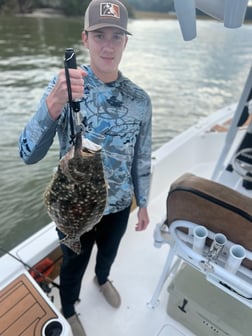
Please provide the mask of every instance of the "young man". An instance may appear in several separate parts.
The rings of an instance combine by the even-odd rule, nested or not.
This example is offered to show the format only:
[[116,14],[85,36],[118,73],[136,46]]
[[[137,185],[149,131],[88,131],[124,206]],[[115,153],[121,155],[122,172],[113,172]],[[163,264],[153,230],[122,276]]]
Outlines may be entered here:
[[[109,279],[110,270],[116,256],[121,239],[126,230],[132,199],[134,193],[138,208],[138,222],[136,226],[136,231],[143,231],[148,225],[149,221],[147,209],[147,205],[150,183],[151,159],[151,121],[152,109],[149,97],[144,91],[123,75],[118,69],[119,64],[130,34],[127,30],[128,15],[127,10],[123,4],[116,0],[107,1],[92,0],[86,11],[82,40],[90,54],[90,65],[84,66],[79,69],[69,69],[73,100],[82,98],[81,105],[81,112],[85,129],[85,136],[94,141],[98,140],[103,149],[103,159],[106,179],[109,185],[107,205],[101,220],[92,230],[81,236],[82,250],[80,255],[76,254],[66,246],[62,245],[63,259],[60,276],[60,294],[63,314],[68,320],[75,336],[83,336],[85,332],[75,312],[74,304],[78,300],[83,276],[89,261],[93,246],[97,244],[97,256],[95,270],[95,283],[109,304],[116,308],[120,306],[121,299],[119,294]],[[56,77],[51,81],[42,98],[38,109],[34,116],[29,120],[20,137],[20,155],[27,164],[36,163],[44,157],[49,149],[57,132],[59,138],[61,158],[70,148],[70,138],[68,114],[68,95],[64,68]],[[58,230],[59,237],[64,238],[63,234]]]

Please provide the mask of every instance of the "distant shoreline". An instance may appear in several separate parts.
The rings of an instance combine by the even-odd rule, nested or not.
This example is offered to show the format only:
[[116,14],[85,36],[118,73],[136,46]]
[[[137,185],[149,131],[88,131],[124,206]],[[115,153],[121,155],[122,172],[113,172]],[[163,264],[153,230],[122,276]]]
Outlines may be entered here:
[[[176,19],[176,15],[175,13],[167,12],[158,12],[138,11],[134,11],[134,15],[136,16],[132,19],[140,20],[149,19],[153,20],[172,19],[172,20]],[[35,9],[32,13],[20,14],[16,14],[16,16],[33,17],[38,17],[42,18],[51,17],[61,17],[65,15],[59,10],[50,8],[38,8],[40,9]],[[247,10],[247,15],[245,15],[250,17],[245,19],[245,23],[251,23],[252,21],[252,6],[249,12]],[[197,19],[208,20],[213,20],[212,18],[206,15],[199,15],[198,14]]]
[[35,9],[30,13],[26,13],[22,14],[20,13],[16,14],[16,16],[31,17],[36,17],[40,18],[47,17],[61,17],[65,15],[59,10],[54,9],[50,8],[38,8],[40,9]]
[[[16,14],[17,16],[32,17],[60,17],[65,15],[59,10],[51,8],[40,8],[38,9],[34,9],[34,11],[30,13],[20,14]],[[171,13],[154,12],[140,11],[134,11],[134,15],[135,15],[134,19],[171,19],[176,18],[176,15]]]

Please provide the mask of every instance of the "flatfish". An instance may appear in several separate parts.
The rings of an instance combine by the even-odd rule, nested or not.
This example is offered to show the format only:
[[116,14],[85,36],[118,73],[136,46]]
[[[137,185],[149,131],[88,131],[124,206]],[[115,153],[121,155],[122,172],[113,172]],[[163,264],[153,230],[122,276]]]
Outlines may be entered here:
[[57,170],[45,191],[44,196],[44,201],[49,215],[55,223],[59,230],[65,234],[65,238],[60,241],[79,255],[81,251],[81,247],[80,238],[82,234],[92,229],[98,223],[102,216],[106,205],[107,197],[107,184],[104,175],[102,160],[101,147],[84,138],[79,134],[76,138],[76,143],[64,157],[60,161]]

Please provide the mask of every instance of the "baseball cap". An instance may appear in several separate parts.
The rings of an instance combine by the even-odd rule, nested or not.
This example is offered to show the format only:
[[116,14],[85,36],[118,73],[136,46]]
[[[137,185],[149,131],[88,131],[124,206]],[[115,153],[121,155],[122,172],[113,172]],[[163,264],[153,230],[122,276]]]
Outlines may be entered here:
[[126,7],[120,1],[116,0],[105,1],[103,0],[92,0],[87,8],[85,13],[84,24],[84,30],[90,32],[102,28],[109,27],[113,27],[118,28],[122,30],[127,34],[132,35],[127,30],[128,16],[128,12]]

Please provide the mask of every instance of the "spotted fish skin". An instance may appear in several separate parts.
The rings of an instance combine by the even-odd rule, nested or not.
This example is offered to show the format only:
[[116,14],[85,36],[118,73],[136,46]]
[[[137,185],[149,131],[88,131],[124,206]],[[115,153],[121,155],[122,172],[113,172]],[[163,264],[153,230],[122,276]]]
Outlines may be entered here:
[[98,223],[102,216],[107,202],[107,185],[105,180],[100,146],[97,150],[90,149],[79,139],[76,146],[73,146],[67,154],[61,159],[56,172],[45,191],[44,197],[44,201],[49,215],[56,224],[59,230],[65,234],[65,238],[61,242],[78,254],[81,252],[81,247],[80,238],[82,234],[92,229]]

